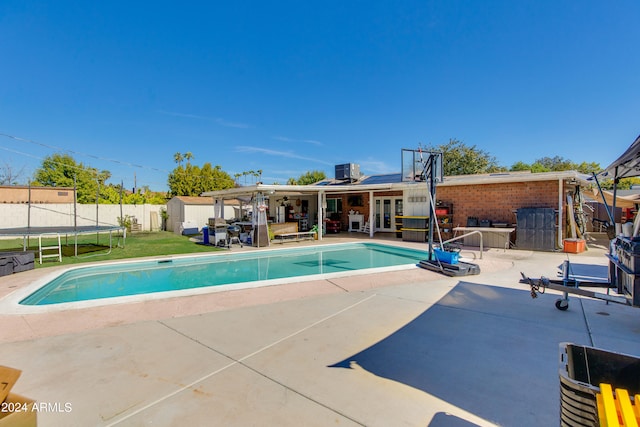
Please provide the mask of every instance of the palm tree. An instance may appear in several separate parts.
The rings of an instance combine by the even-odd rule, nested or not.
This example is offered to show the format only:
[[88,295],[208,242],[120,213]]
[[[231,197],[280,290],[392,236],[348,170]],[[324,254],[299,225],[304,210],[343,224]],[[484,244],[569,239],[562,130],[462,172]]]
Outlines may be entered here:
[[180,153],[178,152],[174,154],[174,161],[180,165],[184,159],[183,155]]
[[194,157],[192,153],[191,152],[187,152],[183,154],[184,158],[187,162],[187,164],[190,164],[190,159],[191,161]]

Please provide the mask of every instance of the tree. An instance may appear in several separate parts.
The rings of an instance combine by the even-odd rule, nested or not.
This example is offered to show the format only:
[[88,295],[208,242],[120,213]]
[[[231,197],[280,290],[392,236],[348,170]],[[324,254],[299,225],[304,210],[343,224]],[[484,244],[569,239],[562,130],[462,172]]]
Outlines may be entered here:
[[167,201],[166,193],[162,192],[155,192],[150,190],[148,186],[143,186],[135,192],[126,191],[120,184],[101,184],[100,188],[99,203],[102,204],[118,204],[122,201],[123,204],[165,204]]
[[531,172],[536,173],[547,172],[551,172],[551,170],[548,165],[546,165],[543,163],[536,161],[531,166]]
[[591,175],[591,174],[595,173],[599,173],[602,169],[599,163],[593,162],[588,163],[586,162],[582,162],[581,164],[577,165],[576,170],[582,173]]
[[[632,186],[636,186],[640,185],[640,177],[632,177],[630,178],[626,178],[620,179],[616,187],[619,190],[629,190]],[[602,189],[607,190],[612,190],[614,186],[614,179],[607,179],[600,181],[600,185]]]
[[473,146],[468,146],[462,142],[455,139],[450,139],[448,143],[435,147],[426,148],[429,151],[439,151],[443,153],[443,171],[445,176],[458,175],[463,175],[495,172],[505,170],[499,166],[496,159],[488,153]]
[[10,164],[5,161],[3,166],[0,170],[0,185],[17,185],[19,180],[23,173],[24,167],[18,170],[14,170],[11,164]]
[[593,173],[597,173],[602,170],[598,162],[584,162],[577,164],[568,159],[565,159],[559,156],[553,157],[545,157],[538,159],[532,164],[530,165],[521,161],[514,163],[509,170],[512,171],[530,171],[534,173],[545,172],[558,171],[575,170],[581,173],[590,175]]
[[98,189],[98,182],[102,186],[110,177],[110,172],[105,170],[98,172],[98,170],[76,162],[70,155],[57,153],[44,158],[41,166],[34,174],[34,185],[57,187],[74,187],[74,178],[77,191],[77,199],[78,203],[95,203]]
[[187,162],[187,164],[190,164],[190,162],[194,157],[192,153],[190,152],[185,152],[183,156],[184,158]]
[[[211,163],[205,163],[202,168],[196,165],[192,165],[190,161],[194,158],[190,151],[183,155],[175,154],[173,159],[179,164],[168,176],[169,193],[173,196],[198,196],[203,192],[223,189],[232,188],[236,185],[234,179],[219,166],[212,167]],[[181,165],[182,159],[186,159],[188,163]]]
[[313,171],[309,171],[299,177],[295,182],[295,184],[300,185],[306,185],[313,184],[323,180],[327,178],[324,172],[316,170]]
[[525,163],[521,161],[514,163],[509,170],[512,171],[531,171],[531,165]]
[[104,204],[119,204],[120,202],[121,193],[120,186],[109,185],[101,188],[100,193],[99,203]]
[[537,160],[533,165],[539,165],[538,167],[543,170],[548,171],[559,171],[576,170],[576,165],[572,162],[559,156],[552,157],[544,157]]

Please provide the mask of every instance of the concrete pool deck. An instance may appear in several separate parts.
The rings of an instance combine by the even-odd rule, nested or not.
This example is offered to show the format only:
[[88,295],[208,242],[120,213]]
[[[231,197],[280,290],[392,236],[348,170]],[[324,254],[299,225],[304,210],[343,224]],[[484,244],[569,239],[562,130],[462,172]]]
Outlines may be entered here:
[[[527,286],[519,283],[521,270],[533,277],[557,275],[557,268],[566,258],[588,274],[606,274],[605,248],[594,245],[581,254],[572,254],[493,249],[484,252],[480,275],[455,278],[420,269],[329,279],[203,295],[29,315],[0,315],[0,364],[23,370],[13,392],[50,404],[51,409],[37,414],[40,426],[221,425],[225,426],[342,425],[390,426],[538,426],[559,424],[559,342],[570,342],[640,356],[640,313],[636,308],[571,296],[569,311],[561,312],[553,306],[558,293],[550,291],[532,300]],[[0,278],[0,298],[32,281],[47,268]],[[478,252],[464,250],[464,258],[477,257]]]

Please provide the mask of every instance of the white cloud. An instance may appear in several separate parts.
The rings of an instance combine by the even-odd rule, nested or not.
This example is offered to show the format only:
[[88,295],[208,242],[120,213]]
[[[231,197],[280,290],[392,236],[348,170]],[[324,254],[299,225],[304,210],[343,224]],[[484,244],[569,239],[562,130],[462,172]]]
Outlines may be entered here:
[[249,125],[244,123],[227,121],[226,119],[220,118],[214,118],[203,116],[191,114],[175,112],[163,111],[158,111],[162,114],[178,117],[189,118],[199,120],[211,121],[221,126],[246,129],[252,127]]
[[328,162],[314,158],[302,156],[292,152],[288,151],[280,151],[262,148],[261,147],[243,146],[236,147],[236,151],[240,152],[251,153],[259,153],[272,156],[294,159],[302,160],[321,164],[328,165],[333,165],[333,163]]
[[324,144],[323,145],[320,141],[309,139],[295,139],[282,136],[274,136],[273,139],[285,142],[296,143],[305,143],[319,146],[323,146]]
[[386,162],[370,159],[368,160],[360,161],[358,162],[361,171],[367,171],[367,174],[386,174],[390,173],[399,172],[399,168],[390,166]]

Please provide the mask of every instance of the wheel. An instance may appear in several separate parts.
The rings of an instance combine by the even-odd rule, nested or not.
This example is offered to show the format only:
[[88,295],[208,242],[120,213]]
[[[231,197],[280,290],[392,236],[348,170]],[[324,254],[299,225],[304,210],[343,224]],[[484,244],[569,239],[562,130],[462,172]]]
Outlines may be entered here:
[[558,310],[565,311],[568,309],[569,305],[569,304],[568,300],[564,299],[558,299],[557,301],[556,299],[555,305]]

